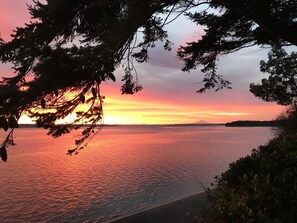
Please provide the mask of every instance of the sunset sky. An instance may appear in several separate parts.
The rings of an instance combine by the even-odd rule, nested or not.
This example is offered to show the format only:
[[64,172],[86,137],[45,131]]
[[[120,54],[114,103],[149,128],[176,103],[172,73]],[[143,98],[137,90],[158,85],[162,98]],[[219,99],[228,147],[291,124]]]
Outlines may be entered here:
[[[224,90],[217,92],[212,91],[202,94],[195,93],[200,87],[198,83],[202,80],[203,76],[199,69],[188,73],[181,72],[182,62],[176,58],[176,51],[179,46],[183,45],[187,42],[195,40],[200,37],[201,32],[196,25],[191,23],[183,18],[181,18],[168,26],[170,40],[174,43],[172,52],[165,52],[162,47],[156,47],[150,51],[150,61],[145,64],[136,64],[139,79],[144,88],[142,91],[134,95],[121,95],[120,91],[121,81],[120,82],[123,72],[120,68],[116,72],[117,82],[112,84],[112,80],[102,84],[102,94],[106,96],[104,107],[104,122],[107,124],[143,124],[196,123],[202,120],[211,123],[222,123],[234,120],[269,120],[275,118],[284,108],[273,103],[264,102],[254,97],[249,91],[249,83],[254,82],[258,82],[265,76],[259,70],[259,61],[267,58],[268,49],[260,49],[256,47],[245,49],[233,54],[221,58],[219,64],[218,72],[232,82],[233,90]],[[31,19],[27,9],[26,3],[31,3],[31,0],[1,0],[0,5],[0,31],[1,37],[5,40],[9,40],[13,29],[17,26],[22,26]],[[9,64],[0,64],[0,76],[7,76],[12,75]],[[24,117],[21,122],[29,122]]]

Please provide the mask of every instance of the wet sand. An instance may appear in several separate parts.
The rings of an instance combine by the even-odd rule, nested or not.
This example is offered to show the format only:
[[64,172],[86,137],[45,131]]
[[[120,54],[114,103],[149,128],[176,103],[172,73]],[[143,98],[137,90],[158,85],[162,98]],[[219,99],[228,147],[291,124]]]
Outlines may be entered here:
[[120,219],[113,221],[113,223],[191,223],[196,222],[197,218],[196,217],[199,211],[202,207],[206,206],[208,202],[206,193],[199,193],[201,194],[194,195],[190,197],[186,198],[164,205],[145,211]]

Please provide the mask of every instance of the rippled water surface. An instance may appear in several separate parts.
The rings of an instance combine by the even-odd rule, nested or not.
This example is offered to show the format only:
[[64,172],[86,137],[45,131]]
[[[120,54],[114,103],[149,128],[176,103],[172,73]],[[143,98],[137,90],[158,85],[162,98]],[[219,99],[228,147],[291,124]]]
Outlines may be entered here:
[[[105,127],[78,156],[66,156],[66,151],[72,147],[76,132],[56,140],[48,136],[44,130],[36,129],[17,129],[15,133],[17,146],[8,148],[8,163],[0,163],[0,223],[9,222],[13,223],[22,222],[108,222],[119,217],[131,214],[198,193],[203,191],[202,184],[207,187],[213,182],[213,177],[227,169],[229,163],[250,153],[251,150],[261,144],[265,144],[272,135],[270,128],[237,128],[218,126],[121,126],[117,127]],[[2,140],[4,135],[2,130],[0,136]]]

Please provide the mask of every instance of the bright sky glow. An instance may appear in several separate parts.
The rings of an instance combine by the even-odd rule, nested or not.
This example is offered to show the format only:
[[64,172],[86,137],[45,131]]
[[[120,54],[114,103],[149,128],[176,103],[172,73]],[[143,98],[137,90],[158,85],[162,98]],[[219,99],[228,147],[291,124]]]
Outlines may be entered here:
[[[168,26],[168,30],[170,38],[174,45],[172,52],[166,52],[160,47],[156,47],[150,51],[150,59],[149,63],[136,65],[140,81],[144,88],[141,92],[134,95],[121,95],[120,90],[121,83],[120,79],[124,72],[120,69],[116,71],[117,82],[113,83],[110,81],[103,85],[101,91],[106,97],[104,104],[104,123],[109,124],[157,124],[196,123],[201,120],[211,123],[222,123],[235,120],[270,120],[276,117],[284,108],[273,103],[264,102],[254,97],[249,91],[249,84],[252,82],[258,82],[265,76],[259,72],[259,60],[266,59],[267,49],[252,48],[242,50],[234,54],[221,58],[220,62],[219,71],[224,77],[232,82],[233,90],[225,90],[217,92],[208,92],[204,94],[198,94],[195,92],[199,87],[199,83],[203,77],[199,69],[188,73],[181,72],[182,62],[177,60],[176,55],[176,51],[179,46],[197,39],[203,31],[193,24],[191,24],[184,19],[180,19]],[[26,3],[31,3],[31,0],[1,0],[0,5],[0,32],[3,39],[9,41],[11,32],[17,26],[23,26],[24,23],[29,21],[30,16],[27,11]],[[0,64],[0,76],[8,76],[12,75],[9,64]],[[30,118],[23,116],[20,120],[21,123],[31,123]]]

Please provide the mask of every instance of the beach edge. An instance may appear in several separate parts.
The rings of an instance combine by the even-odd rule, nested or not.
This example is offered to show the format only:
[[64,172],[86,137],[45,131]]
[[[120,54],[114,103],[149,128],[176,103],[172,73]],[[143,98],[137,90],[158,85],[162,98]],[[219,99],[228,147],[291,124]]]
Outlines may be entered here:
[[207,193],[203,192],[163,205],[150,209],[128,216],[112,220],[111,223],[158,223],[164,222],[185,223],[193,223],[197,217],[199,211],[209,203]]

